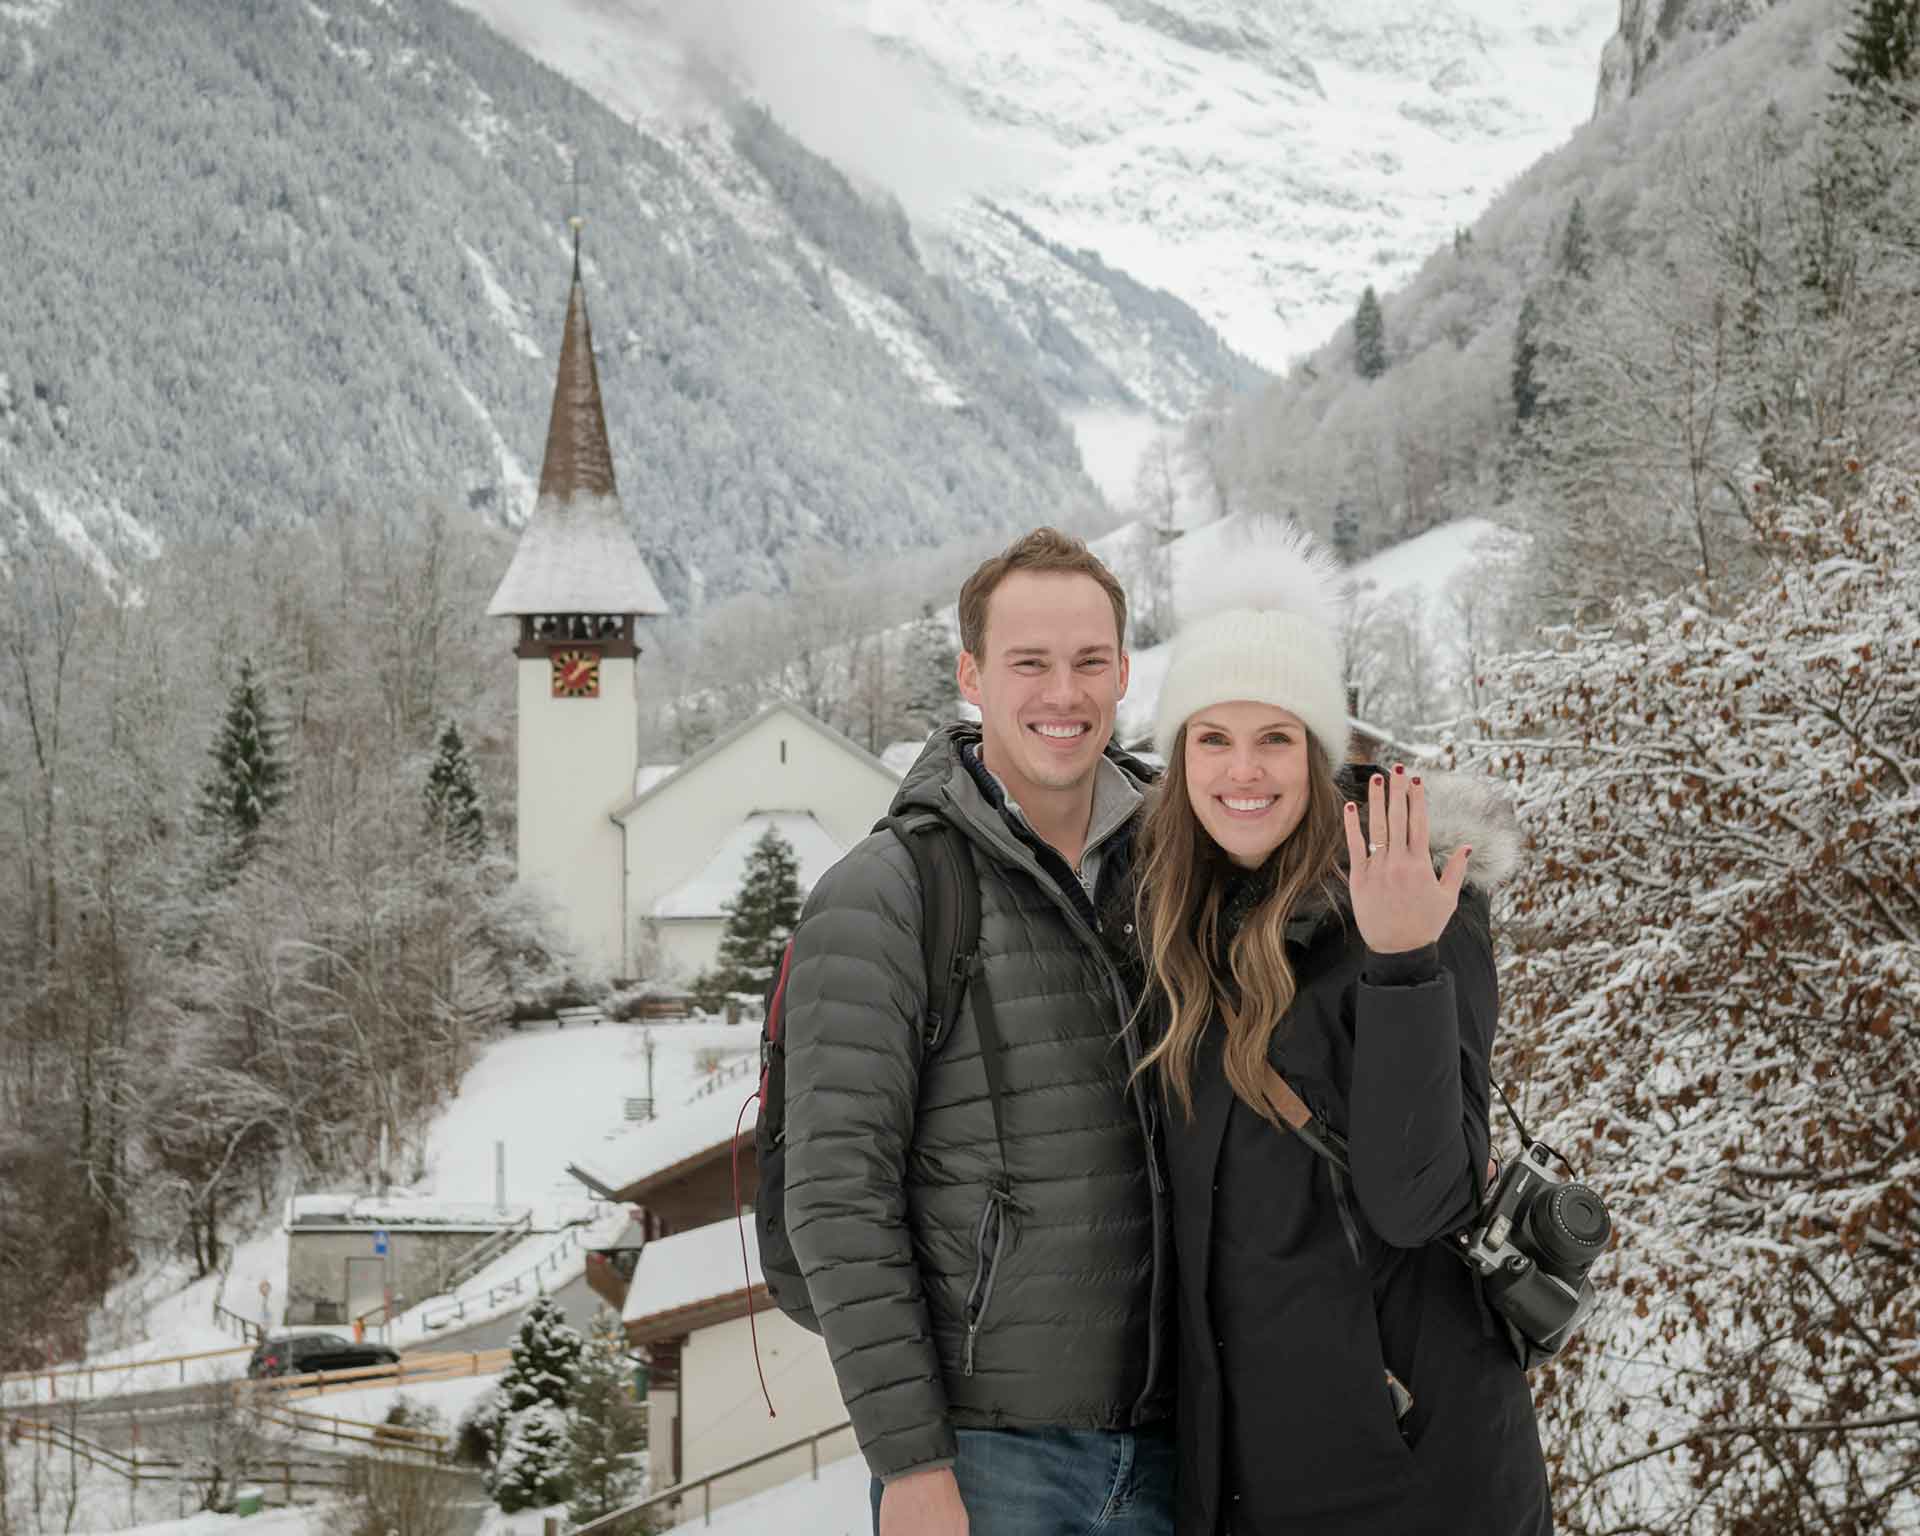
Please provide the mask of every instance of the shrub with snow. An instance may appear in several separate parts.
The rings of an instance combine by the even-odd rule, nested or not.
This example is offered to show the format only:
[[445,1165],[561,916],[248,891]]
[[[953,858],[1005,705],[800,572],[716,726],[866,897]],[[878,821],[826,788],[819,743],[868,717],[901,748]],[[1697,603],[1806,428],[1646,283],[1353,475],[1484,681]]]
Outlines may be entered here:
[[485,1481],[489,1493],[503,1511],[542,1507],[564,1501],[571,1492],[569,1429],[565,1411],[549,1401],[538,1401],[511,1414],[505,1422],[500,1453]]

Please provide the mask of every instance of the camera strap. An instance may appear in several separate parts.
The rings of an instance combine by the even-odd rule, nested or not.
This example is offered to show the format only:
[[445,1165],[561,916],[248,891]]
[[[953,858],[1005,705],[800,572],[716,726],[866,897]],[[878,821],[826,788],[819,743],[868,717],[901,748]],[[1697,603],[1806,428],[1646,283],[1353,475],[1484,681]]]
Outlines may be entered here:
[[1318,1118],[1278,1072],[1268,1066],[1263,1090],[1267,1100],[1281,1120],[1315,1152],[1344,1171],[1350,1171],[1347,1139]]

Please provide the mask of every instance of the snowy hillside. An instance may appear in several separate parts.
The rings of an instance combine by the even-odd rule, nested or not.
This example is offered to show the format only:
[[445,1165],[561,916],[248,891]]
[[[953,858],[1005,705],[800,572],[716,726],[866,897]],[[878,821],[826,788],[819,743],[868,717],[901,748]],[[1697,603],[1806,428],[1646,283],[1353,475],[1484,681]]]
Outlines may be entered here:
[[1258,0],[862,0],[716,0],[695,10],[651,0],[614,11],[591,0],[467,0],[546,58],[552,17],[591,34],[601,50],[598,63],[554,63],[595,92],[621,92],[615,60],[657,55],[664,37],[716,59],[819,153],[901,196],[921,228],[946,235],[951,265],[1015,312],[1037,293],[1110,365],[1153,387],[1100,286],[1086,286],[1064,253],[1087,249],[1108,266],[1187,300],[1239,350],[1271,370],[1344,320],[1364,283],[1394,284],[1484,207],[1498,188],[1588,117],[1600,50],[1617,20],[1616,0],[1312,0],[1280,7]]

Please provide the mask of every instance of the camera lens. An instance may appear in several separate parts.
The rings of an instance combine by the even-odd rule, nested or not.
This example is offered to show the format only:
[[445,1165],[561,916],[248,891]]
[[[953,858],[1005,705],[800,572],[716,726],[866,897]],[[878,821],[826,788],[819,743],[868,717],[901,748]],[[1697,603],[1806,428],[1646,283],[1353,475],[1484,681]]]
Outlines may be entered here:
[[1604,1248],[1611,1232],[1611,1221],[1605,1205],[1596,1192],[1584,1186],[1572,1183],[1559,1186],[1548,1196],[1535,1202],[1529,1214],[1528,1226],[1545,1262],[1554,1270],[1569,1273],[1583,1272]]

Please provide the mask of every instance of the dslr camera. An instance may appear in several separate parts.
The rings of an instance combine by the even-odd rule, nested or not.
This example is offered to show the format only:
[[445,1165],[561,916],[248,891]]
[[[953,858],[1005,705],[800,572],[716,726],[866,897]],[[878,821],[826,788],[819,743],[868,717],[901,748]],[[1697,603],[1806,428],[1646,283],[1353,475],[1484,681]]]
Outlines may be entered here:
[[1555,1180],[1550,1171],[1551,1150],[1538,1141],[1529,1143],[1521,1156],[1501,1170],[1487,1201],[1471,1225],[1455,1234],[1455,1251],[1479,1274],[1486,1302],[1506,1323],[1522,1367],[1529,1368],[1557,1354],[1596,1306],[1597,1296],[1588,1272],[1605,1248],[1612,1232],[1611,1218],[1600,1196],[1584,1184]]

